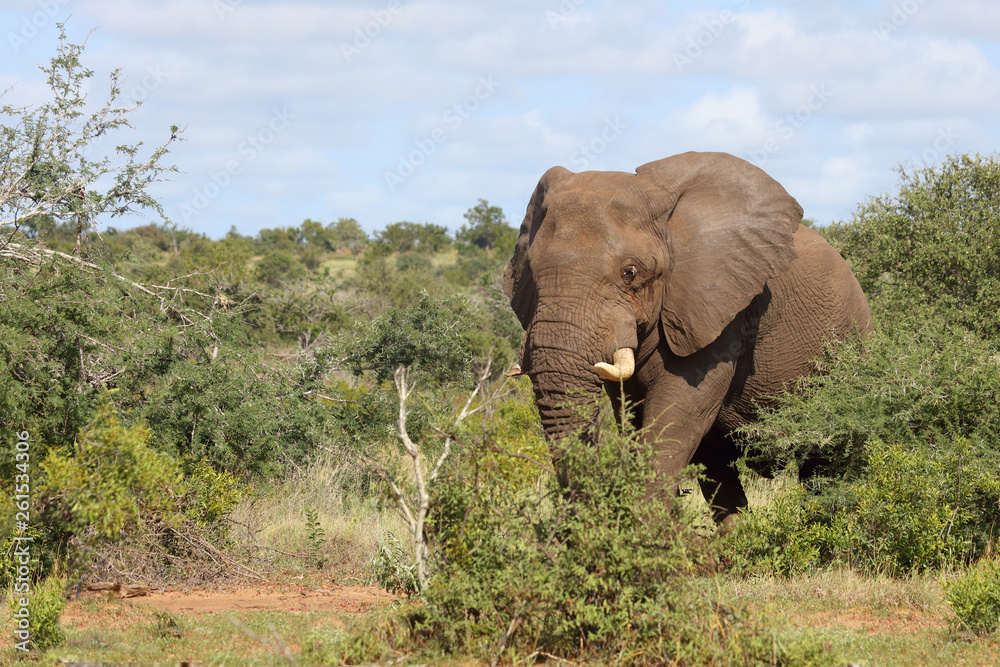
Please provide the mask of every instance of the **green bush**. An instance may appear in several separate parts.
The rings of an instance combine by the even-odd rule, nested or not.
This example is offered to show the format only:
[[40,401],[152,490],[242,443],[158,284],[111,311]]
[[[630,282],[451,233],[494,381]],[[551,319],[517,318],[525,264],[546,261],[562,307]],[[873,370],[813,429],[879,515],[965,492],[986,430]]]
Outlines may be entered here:
[[947,600],[965,629],[979,635],[988,635],[1000,630],[1000,558],[995,556],[990,559],[984,559],[962,576],[945,584],[945,589]]
[[[753,437],[756,454],[772,465],[792,458],[801,465],[812,465],[819,476],[806,482],[814,494],[801,502],[812,524],[828,526],[828,531],[816,535],[822,563],[849,562],[864,568],[899,573],[960,565],[987,553],[996,541],[995,526],[1000,524],[1000,352],[993,344],[955,326],[931,318],[921,326],[906,321],[888,322],[867,340],[833,343],[817,374],[803,380],[798,391],[776,398],[777,408],[763,413],[759,422],[743,430]],[[784,505],[764,511],[773,529]],[[793,531],[782,543],[803,538]],[[795,511],[780,520],[795,523]],[[831,551],[822,551],[831,539],[837,546]]]
[[8,592],[8,605],[12,614],[20,611],[21,600],[27,596],[27,618],[30,636],[29,649],[35,651],[40,651],[63,644],[66,640],[65,632],[59,622],[60,617],[66,603],[66,587],[64,579],[60,576],[53,574],[37,584],[33,585],[30,591],[26,593]]
[[[773,658],[774,635],[759,618],[721,602],[692,575],[713,556],[692,530],[681,504],[673,502],[673,480],[658,479],[651,464],[651,451],[633,434],[620,435],[608,428],[596,446],[573,439],[560,442],[555,457],[567,486],[562,486],[544,460],[535,465],[534,483],[527,484],[518,469],[496,466],[493,473],[482,473],[483,456],[456,463],[434,491],[436,500],[444,498],[462,511],[438,508],[434,530],[437,538],[446,537],[445,548],[438,551],[437,567],[419,606],[402,610],[415,634],[410,639],[427,651],[489,659],[507,651],[512,656],[526,656],[542,646],[550,654],[575,660],[614,660],[629,664],[756,664]],[[793,664],[816,649],[801,645],[789,652],[780,647],[778,659]],[[490,450],[499,459],[503,450],[479,444],[468,451]]]
[[[144,549],[171,548],[172,539],[156,544],[155,534],[184,529],[196,532],[222,547],[229,545],[229,515],[245,493],[240,482],[230,473],[213,469],[205,459],[192,465],[185,476],[182,461],[153,448],[151,431],[141,424],[123,425],[111,402],[103,404],[89,424],[80,431],[72,449],[51,448],[33,473],[35,500],[28,534],[33,543],[31,569],[38,576],[45,576],[60,563],[68,565],[75,576],[77,568],[87,569],[92,563],[94,553],[125,541],[150,539]],[[3,543],[4,555],[0,557],[0,583],[10,583],[17,568],[10,548],[13,538],[12,532]],[[13,505],[5,502],[0,510],[0,519],[6,526],[13,517]]]
[[1000,426],[1000,350],[995,344],[933,318],[922,323],[883,321],[876,322],[876,332],[866,340],[831,343],[817,373],[800,381],[799,390],[777,397],[778,409],[764,412],[760,421],[741,430],[752,438],[759,457],[774,465],[792,459],[801,464],[810,460],[822,460],[819,470],[831,477],[853,479],[864,473],[870,442],[895,442],[926,450],[947,451],[958,438],[965,438],[974,445],[976,469],[997,460]]
[[911,171],[900,170],[901,181],[898,192],[874,198],[859,208],[851,222],[838,231],[841,250],[849,260],[876,312],[904,318],[915,312],[917,321],[925,318],[923,311],[928,310],[936,317],[959,325],[985,339],[1000,339],[1000,264],[996,258],[996,249],[1000,244],[1000,160],[995,156],[949,156],[942,164]]
[[960,438],[940,451],[872,441],[861,473],[849,483],[831,484],[824,494],[808,493],[801,484],[779,494],[770,505],[749,509],[735,529],[724,538],[722,555],[738,572],[787,575],[833,565],[851,566],[866,572],[895,575],[959,566],[990,552],[996,543],[995,526],[1000,524],[1000,471],[974,452],[968,442]]
[[471,308],[467,302],[457,299],[434,299],[425,291],[421,291],[419,299],[407,307],[396,307],[341,338],[337,347],[346,353],[343,362],[356,376],[367,370],[373,371],[377,381],[388,381],[397,367],[403,366],[410,367],[437,382],[451,381],[468,378],[472,355],[472,347],[468,336],[471,326],[469,315]]
[[370,584],[374,584],[391,593],[409,596],[417,593],[419,587],[416,574],[416,568],[412,561],[412,552],[404,550],[400,542],[390,530],[384,541],[368,563],[371,574],[367,581]]
[[1000,353],[997,343],[1000,302],[1000,266],[995,257],[1000,236],[1000,163],[995,157],[950,156],[942,165],[903,173],[898,192],[877,197],[862,205],[851,221],[826,231],[851,264],[873,307],[875,333],[869,338],[831,343],[813,375],[802,380],[794,390],[776,398],[757,423],[741,430],[753,440],[753,457],[770,467],[793,459],[814,476],[808,483],[813,495],[797,509],[778,506],[769,511],[772,526],[785,522],[793,533],[780,538],[786,542],[800,535],[796,512],[806,511],[837,545],[831,552],[820,552],[820,563],[839,560],[896,573],[957,566],[987,554],[996,542],[995,527],[1000,521]]
[[206,459],[202,459],[184,476],[185,492],[181,505],[182,511],[186,519],[194,522],[195,526],[207,535],[219,546],[229,544],[231,524],[227,519],[234,509],[247,496],[247,491],[236,476],[226,470],[216,470]]
[[307,269],[299,259],[288,250],[267,250],[258,263],[256,269],[255,276],[259,281],[272,286],[278,286],[283,283],[300,280],[307,275]]
[[85,531],[93,530],[97,538],[115,538],[129,525],[134,525],[145,511],[170,517],[175,506],[174,499],[182,490],[182,477],[177,461],[150,448],[150,432],[142,426],[126,427],[120,424],[111,406],[106,404],[100,408],[94,420],[80,432],[76,445],[71,452],[52,450],[41,463],[42,477],[36,485],[43,504],[42,516],[46,524],[60,527],[81,538]]
[[947,466],[946,462],[930,459],[921,452],[908,450],[897,444],[887,445],[875,440],[871,445],[866,476],[848,487],[847,505],[835,515],[834,526],[848,536],[851,559],[866,570],[882,570],[895,576],[948,565],[975,555],[972,542],[980,522],[973,526],[964,525],[969,514],[980,508],[964,506],[961,490],[960,468]]
[[134,404],[134,414],[151,428],[155,447],[178,458],[206,459],[216,468],[247,476],[274,474],[290,462],[302,462],[315,451],[327,422],[327,411],[303,397],[305,386],[319,384],[310,362],[284,373],[265,367],[262,353],[257,350],[226,346],[214,358],[207,356],[183,363],[171,363],[169,374],[150,379],[144,390],[142,401]]
[[815,570],[831,560],[833,554],[841,551],[837,534],[832,529],[824,507],[808,496],[805,486],[795,485],[781,490],[768,505],[750,510],[743,514],[737,526],[725,535],[720,546],[720,557],[730,570],[742,574],[758,574],[778,576],[789,576]]

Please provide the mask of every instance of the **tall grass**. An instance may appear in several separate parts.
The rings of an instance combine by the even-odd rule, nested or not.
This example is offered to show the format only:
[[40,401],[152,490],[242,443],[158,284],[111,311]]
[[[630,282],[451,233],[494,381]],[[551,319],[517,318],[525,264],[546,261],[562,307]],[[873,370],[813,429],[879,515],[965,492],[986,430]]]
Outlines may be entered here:
[[402,537],[406,535],[405,523],[391,504],[383,501],[380,482],[354,460],[344,455],[331,452],[322,455],[308,467],[291,471],[285,478],[264,486],[260,486],[237,506],[232,514],[236,542],[258,552],[257,556],[268,560],[273,567],[310,567],[314,561],[306,525],[306,509],[315,512],[318,523],[326,537],[320,553],[340,577],[357,578],[363,576],[366,565],[390,532]]

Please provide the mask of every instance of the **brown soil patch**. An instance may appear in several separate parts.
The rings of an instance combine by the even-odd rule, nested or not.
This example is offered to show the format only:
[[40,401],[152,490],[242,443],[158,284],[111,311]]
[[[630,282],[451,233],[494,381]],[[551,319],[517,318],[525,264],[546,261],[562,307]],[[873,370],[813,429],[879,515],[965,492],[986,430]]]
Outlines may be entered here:
[[[125,599],[110,607],[101,607],[102,622],[108,622],[113,626],[119,623],[127,624],[136,613],[151,609],[158,609],[172,613],[193,614],[222,612],[271,610],[297,612],[334,612],[342,614],[359,615],[370,612],[373,608],[385,605],[398,597],[376,587],[359,585],[340,585],[317,573],[311,577],[291,576],[287,573],[276,573],[271,581],[179,590],[155,590],[146,595]],[[70,601],[64,613],[64,620],[72,620],[77,614],[87,615],[76,602]],[[117,600],[118,594],[111,592],[83,592],[81,600],[105,597]]]
[[918,634],[929,630],[943,628],[947,625],[940,613],[913,610],[897,609],[890,611],[874,611],[862,608],[855,608],[846,610],[818,612],[804,615],[792,620],[795,624],[801,627],[826,628],[840,628],[865,631],[874,634]]
[[182,592],[176,591],[154,592],[146,596],[128,599],[127,604],[151,606],[173,613],[207,613],[232,611],[275,610],[298,612],[330,611],[351,614],[365,614],[375,607],[391,602],[396,597],[377,588],[362,586],[330,586],[326,588],[313,588],[291,585],[276,591],[257,588],[215,591],[198,591]]

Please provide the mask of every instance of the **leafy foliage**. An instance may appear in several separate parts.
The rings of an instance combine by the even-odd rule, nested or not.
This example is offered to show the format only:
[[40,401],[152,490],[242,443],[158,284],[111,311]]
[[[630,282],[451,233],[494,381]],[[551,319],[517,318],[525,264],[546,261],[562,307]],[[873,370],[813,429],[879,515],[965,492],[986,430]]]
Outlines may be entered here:
[[509,257],[512,252],[517,239],[517,230],[509,225],[501,208],[496,206],[490,206],[487,200],[480,199],[476,205],[464,214],[467,223],[460,228],[456,235],[456,240],[487,250],[496,250],[505,257]]
[[216,467],[245,475],[272,474],[291,461],[300,462],[306,459],[323,436],[328,414],[321,406],[302,398],[303,386],[309,383],[310,363],[300,370],[299,379],[267,369],[258,353],[225,349],[216,356],[172,365],[170,374],[150,379],[145,390],[145,401],[136,406],[138,415],[152,428],[157,449],[195,460],[206,459]]
[[325,564],[326,560],[322,550],[326,540],[326,532],[322,527],[318,518],[318,514],[315,509],[307,508],[304,510],[305,518],[305,522],[309,552],[312,557],[317,569],[322,569]]
[[778,492],[769,504],[746,513],[736,527],[726,535],[720,549],[722,558],[733,572],[744,574],[760,574],[776,576],[790,576],[815,569],[832,559],[831,551],[840,552],[836,534],[830,527],[829,517],[823,505],[808,496],[804,487],[796,485]]
[[284,281],[290,282],[302,279],[306,276],[306,267],[292,253],[286,250],[268,250],[257,264],[256,275],[258,280],[272,286],[278,286]]
[[[996,249],[1000,243],[1000,161],[995,157],[960,155],[948,157],[940,166],[900,172],[901,182],[898,193],[875,198],[860,208],[843,232],[842,251],[851,261],[861,285],[880,311],[903,317],[917,304],[932,310],[933,315],[958,324],[984,338],[996,340],[1000,335],[1000,320],[995,316],[1000,309],[1000,264],[996,260]],[[916,320],[926,318],[925,311],[918,309]]]
[[[995,315],[1000,296],[995,249],[1000,228],[1000,166],[994,158],[953,156],[939,167],[904,173],[898,194],[879,197],[862,206],[852,221],[826,234],[842,248],[868,294],[875,319],[875,334],[866,340],[831,344],[815,375],[803,380],[796,391],[777,397],[777,409],[765,411],[760,422],[742,430],[753,439],[757,458],[770,465],[792,459],[818,476],[807,483],[812,492],[753,511],[733,536],[729,556],[750,571],[790,572],[836,562],[894,574],[959,566],[994,550],[1000,511],[1000,362]],[[777,560],[754,546],[753,529],[767,531],[784,552]]]
[[226,470],[216,470],[205,458],[196,463],[185,476],[185,492],[181,504],[181,510],[187,519],[193,521],[196,527],[212,538],[215,543],[225,545],[229,543],[230,524],[227,519],[247,492],[236,476]]
[[[103,137],[129,126],[128,115],[138,107],[121,106],[121,71],[116,69],[110,76],[107,101],[88,116],[85,107],[87,81],[95,74],[80,63],[83,46],[68,43],[64,24],[57,24],[60,30],[58,53],[43,70],[53,97],[35,108],[16,108],[10,105],[0,106],[0,114],[12,122],[0,130],[0,183],[5,185],[17,183],[18,187],[4,187],[0,196],[0,225],[42,225],[53,218],[74,220],[80,237],[99,216],[116,216],[151,209],[162,217],[162,206],[146,191],[149,185],[163,179],[164,174],[177,171],[175,167],[160,164],[170,144],[177,139],[178,128],[174,126],[167,141],[145,158],[138,157],[140,145],[119,144],[110,155],[95,154],[94,149],[101,146]],[[107,191],[96,189],[109,184]]]
[[422,372],[437,381],[457,378],[466,374],[471,362],[472,346],[468,336],[470,308],[468,303],[455,299],[437,300],[422,290],[419,300],[411,306],[393,308],[371,322],[360,331],[343,341],[342,345],[351,351],[345,363],[356,375],[370,369],[379,381],[389,380],[396,368],[403,366]]
[[931,317],[921,324],[904,321],[884,322],[869,339],[832,343],[817,373],[801,381],[800,390],[780,397],[781,409],[765,415],[761,421],[743,430],[761,444],[771,462],[793,459],[802,464],[814,458],[822,461],[821,469],[830,475],[850,480],[864,474],[873,441],[893,442],[922,449],[945,449],[961,436],[971,441],[982,456],[992,456],[1000,437],[1000,352],[993,343]]
[[150,447],[150,432],[142,426],[123,427],[114,415],[111,406],[103,405],[91,423],[81,430],[75,446],[71,452],[50,451],[41,464],[44,477],[37,490],[48,500],[41,510],[48,524],[66,527],[75,534],[83,534],[89,527],[94,530],[98,538],[116,537],[129,523],[135,523],[143,512],[169,513],[173,498],[181,489],[181,475],[176,461]]
[[846,507],[835,516],[834,527],[844,533],[843,543],[851,545],[853,561],[868,570],[882,569],[896,575],[944,567],[979,556],[989,547],[992,536],[982,530],[1000,519],[1000,477],[995,466],[987,467],[970,455],[970,448],[963,442],[956,443],[937,456],[875,441],[871,448],[868,464],[869,472],[863,479],[849,486]]
[[[525,656],[541,648],[559,658],[644,664],[805,664],[821,655],[821,648],[808,640],[776,645],[773,633],[759,617],[721,603],[692,576],[707,554],[700,549],[679,504],[672,502],[672,481],[656,477],[648,448],[632,433],[621,435],[608,428],[596,447],[573,438],[559,443],[556,456],[574,485],[562,487],[543,454],[538,461],[515,457],[516,465],[499,462],[511,448],[501,434],[520,434],[519,416],[512,413],[510,423],[468,431],[448,473],[433,490],[436,510],[433,534],[441,547],[435,572],[418,605],[403,605],[394,617],[336,636],[316,636],[315,655],[328,662],[369,661],[403,651],[497,660],[501,654]],[[529,432],[539,433],[536,420]]]
[[395,535],[391,531],[387,533],[385,542],[381,544],[369,562],[369,568],[371,572],[368,583],[375,584],[387,591],[395,594],[409,596],[418,592],[419,586],[416,573],[416,568],[412,561],[412,556],[408,555]]
[[[27,612],[30,625],[30,650],[40,651],[63,644],[66,640],[65,632],[59,622],[61,614],[66,604],[66,582],[60,575],[52,574],[34,586],[28,596]],[[8,597],[8,604],[12,614],[20,608],[20,600],[22,596],[12,592]]]
[[1000,558],[995,557],[988,559],[984,559],[962,576],[945,584],[946,597],[964,628],[978,635],[988,635],[1000,630]]
[[824,495],[808,494],[804,486],[795,486],[781,494],[769,505],[750,511],[724,541],[723,556],[736,571],[772,575],[791,575],[833,565],[849,566],[868,573],[903,575],[967,563],[989,552],[996,540],[995,527],[1000,521],[1000,476],[994,456],[977,451],[966,441],[960,439],[936,451],[874,441],[869,448],[864,471],[851,482],[836,485]]
[[403,253],[411,251],[417,251],[425,253],[436,253],[446,248],[451,244],[446,227],[429,223],[396,222],[388,225],[381,231],[376,234],[376,242],[387,244],[394,252]]

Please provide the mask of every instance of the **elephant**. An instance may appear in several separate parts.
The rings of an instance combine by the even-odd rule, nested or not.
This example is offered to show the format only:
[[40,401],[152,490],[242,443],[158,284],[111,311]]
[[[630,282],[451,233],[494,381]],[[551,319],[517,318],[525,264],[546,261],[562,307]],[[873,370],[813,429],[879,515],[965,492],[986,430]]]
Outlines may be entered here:
[[514,373],[529,375],[545,435],[552,441],[595,427],[599,394],[603,387],[621,424],[623,400],[632,406],[631,419],[651,447],[654,467],[663,475],[678,476],[691,462],[705,465],[702,491],[712,504],[715,521],[727,525],[748,502],[734,463],[747,446],[733,431],[758,419],[759,406],[813,370],[827,337],[864,336],[872,331],[870,310],[864,294],[846,261],[819,233],[800,223],[803,210],[782,186],[755,165],[725,153],[690,152],[644,164],[631,173],[610,171],[572,172],[557,165],[543,174],[528,203],[513,254],[504,272],[504,290],[526,335]]

